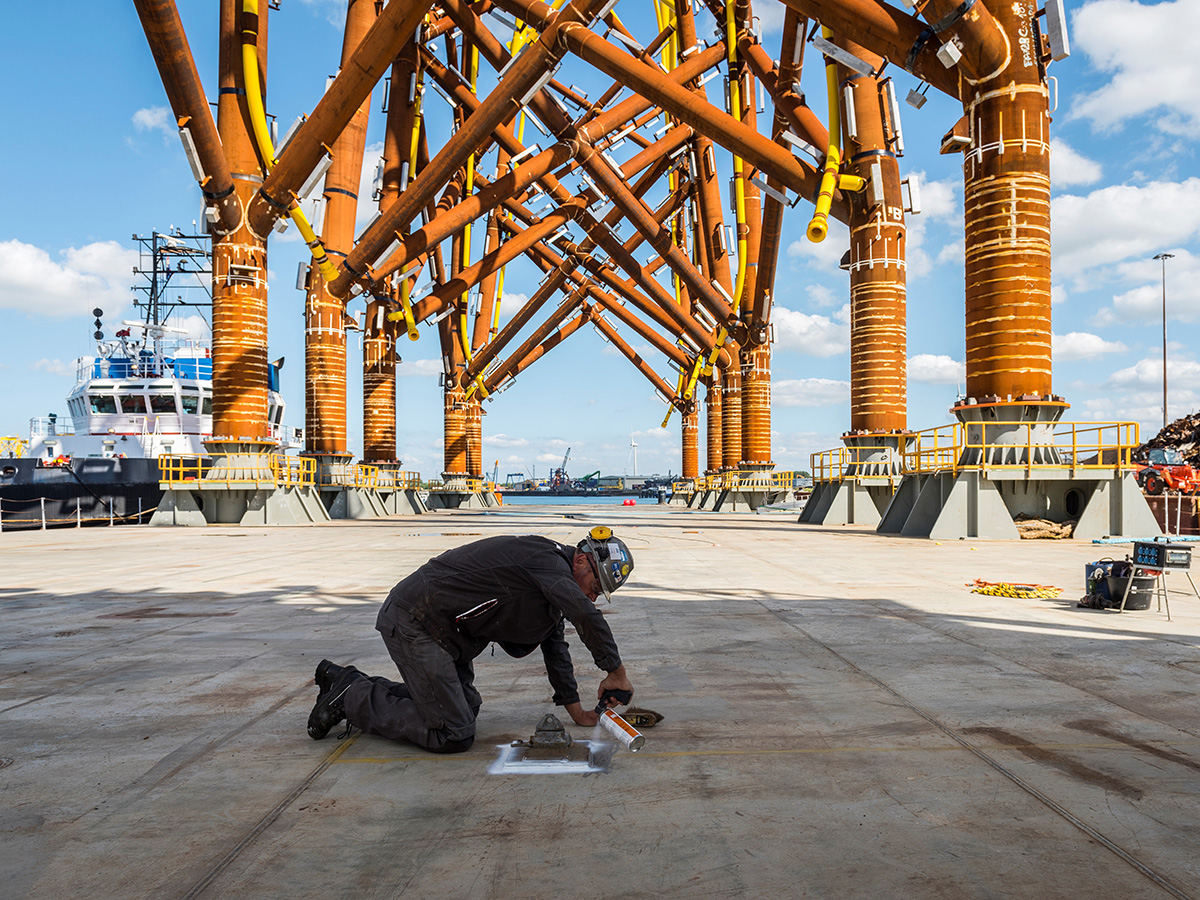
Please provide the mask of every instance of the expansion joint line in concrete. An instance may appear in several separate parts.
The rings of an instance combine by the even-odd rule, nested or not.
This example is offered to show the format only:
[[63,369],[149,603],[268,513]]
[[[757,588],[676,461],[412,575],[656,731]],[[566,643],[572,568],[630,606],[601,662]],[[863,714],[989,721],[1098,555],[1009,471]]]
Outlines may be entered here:
[[362,731],[345,740],[283,799],[269,812],[202,878],[184,895],[183,900],[193,900],[203,894],[207,889],[240,855],[261,834],[274,823],[285,810],[322,774],[342,755],[354,744]]
[[885,682],[856,664],[805,629],[787,620],[782,611],[770,607],[760,600],[755,600],[762,608],[852,669],[862,677],[885,691],[970,753],[1072,825],[1109,850],[1143,875],[1180,900],[1195,900],[1195,898],[1181,889],[1097,830],[1081,820],[1060,804],[998,761]]

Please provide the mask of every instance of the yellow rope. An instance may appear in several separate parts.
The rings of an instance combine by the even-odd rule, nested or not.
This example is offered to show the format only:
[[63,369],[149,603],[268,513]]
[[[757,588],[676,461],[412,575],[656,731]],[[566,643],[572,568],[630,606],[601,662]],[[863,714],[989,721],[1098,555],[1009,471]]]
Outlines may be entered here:
[[977,579],[972,583],[967,583],[972,593],[1026,599],[1051,599],[1059,597],[1062,592],[1061,588],[1048,585],[998,582],[989,582]]

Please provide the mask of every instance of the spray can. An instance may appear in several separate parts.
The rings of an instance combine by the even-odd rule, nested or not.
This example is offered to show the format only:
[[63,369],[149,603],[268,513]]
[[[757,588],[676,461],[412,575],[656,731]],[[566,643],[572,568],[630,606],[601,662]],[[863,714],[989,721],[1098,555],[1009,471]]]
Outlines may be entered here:
[[644,736],[619,715],[607,708],[600,716],[600,723],[619,743],[632,752],[637,752],[642,748],[645,742]]

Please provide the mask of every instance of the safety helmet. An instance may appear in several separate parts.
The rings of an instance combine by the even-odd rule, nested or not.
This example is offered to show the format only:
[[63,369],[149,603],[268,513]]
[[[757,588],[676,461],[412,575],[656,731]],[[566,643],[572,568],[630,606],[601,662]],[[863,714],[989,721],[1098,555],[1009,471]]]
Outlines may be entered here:
[[598,576],[598,582],[607,600],[611,603],[611,593],[626,582],[634,566],[634,561],[627,545],[621,540],[613,536],[611,528],[604,526],[596,526],[590,530],[587,536],[577,544],[577,548],[589,557]]

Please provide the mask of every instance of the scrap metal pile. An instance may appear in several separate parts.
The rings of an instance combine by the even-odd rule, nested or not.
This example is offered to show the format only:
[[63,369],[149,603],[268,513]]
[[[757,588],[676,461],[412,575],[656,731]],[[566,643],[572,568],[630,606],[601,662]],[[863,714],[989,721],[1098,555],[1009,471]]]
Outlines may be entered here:
[[[346,305],[356,295],[366,299],[363,406],[366,461],[393,460],[396,446],[396,342],[436,320],[445,370],[445,475],[481,474],[481,401],[503,390],[533,363],[589,322],[630,361],[682,417],[683,475],[698,474],[698,385],[706,390],[708,472],[770,467],[770,319],[783,215],[803,199],[810,240],[823,240],[830,216],[850,225],[851,432],[897,432],[906,429],[905,210],[917,206],[913,184],[905,201],[897,160],[904,147],[891,65],[962,101],[966,115],[942,140],[943,152],[963,152],[967,188],[967,386],[980,401],[1061,400],[1050,395],[1048,103],[1044,67],[1062,51],[1040,34],[1035,4],[925,0],[913,14],[874,0],[789,0],[778,47],[761,44],[749,0],[626,0],[619,17],[615,0],[525,0],[349,1],[341,70],[315,108],[276,145],[264,112],[267,6],[251,0],[221,2],[220,94],[214,125],[173,0],[134,0],[205,199],[214,240],[214,437],[245,448],[266,440],[266,239],[289,216],[313,250],[306,305],[307,451],[319,457],[346,459]],[[378,216],[356,239],[354,225],[371,93],[387,78],[386,133]],[[511,321],[499,328],[505,266],[523,256],[544,273],[541,285]],[[828,77],[828,119],[822,123],[798,89],[806,48]],[[318,236],[300,206],[323,177],[323,222]],[[650,345],[663,360],[642,359],[617,327]],[[773,112],[759,121],[756,98],[761,93]],[[697,18],[716,23],[715,33],[697,35]],[[566,74],[583,66],[582,88]],[[1060,3],[1048,6],[1046,19],[1061,17]],[[723,198],[720,172],[733,172]]]
[[1149,451],[1156,449],[1173,449],[1178,450],[1187,464],[1196,467],[1200,467],[1200,412],[1180,418],[1165,426],[1157,435],[1134,450],[1133,458],[1136,462],[1145,463],[1148,459]]

